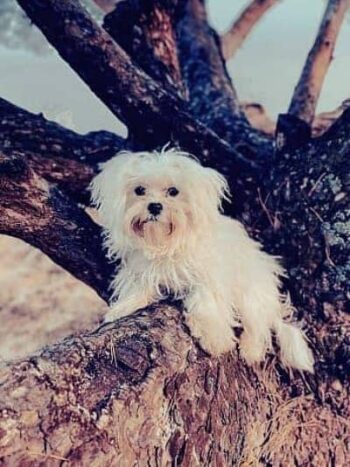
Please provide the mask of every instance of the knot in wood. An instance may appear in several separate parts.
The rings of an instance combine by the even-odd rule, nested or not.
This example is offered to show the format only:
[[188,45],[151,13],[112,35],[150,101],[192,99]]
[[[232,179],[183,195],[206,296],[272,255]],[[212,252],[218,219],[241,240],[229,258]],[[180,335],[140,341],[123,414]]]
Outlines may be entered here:
[[145,377],[152,365],[151,352],[151,344],[138,335],[134,335],[118,343],[115,352],[118,365],[123,370],[129,372],[133,372],[138,379]]

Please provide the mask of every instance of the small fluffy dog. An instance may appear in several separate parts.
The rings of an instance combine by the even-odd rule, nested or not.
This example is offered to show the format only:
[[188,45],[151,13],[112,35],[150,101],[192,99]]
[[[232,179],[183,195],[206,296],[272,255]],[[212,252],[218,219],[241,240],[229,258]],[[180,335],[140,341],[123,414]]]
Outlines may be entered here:
[[216,355],[229,351],[235,346],[234,326],[240,326],[244,328],[239,343],[241,356],[250,364],[262,361],[271,347],[271,332],[275,333],[280,345],[282,362],[284,366],[313,372],[313,357],[302,333],[298,328],[283,320],[290,312],[291,308],[286,299],[279,291],[280,283],[279,277],[285,274],[276,259],[261,250],[261,245],[249,237],[242,224],[220,213],[221,201],[229,198],[229,190],[225,178],[213,169],[203,167],[190,155],[174,149],[164,149],[160,152],[121,153],[103,165],[102,171],[92,182],[92,198],[100,213],[110,258],[121,258],[121,267],[112,284],[114,292],[112,306],[105,318],[107,322],[126,316],[163,298],[169,293],[183,301],[186,309],[185,318],[193,336],[199,339],[201,346],[211,354]]

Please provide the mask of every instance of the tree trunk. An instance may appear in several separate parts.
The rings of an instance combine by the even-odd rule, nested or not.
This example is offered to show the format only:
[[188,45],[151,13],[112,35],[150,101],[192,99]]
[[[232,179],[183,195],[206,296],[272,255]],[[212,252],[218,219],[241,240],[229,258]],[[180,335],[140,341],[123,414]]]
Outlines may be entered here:
[[[126,142],[108,133],[79,136],[0,100],[0,231],[20,237],[39,248],[108,301],[108,285],[116,269],[104,256],[100,229],[78,203],[88,204],[85,190],[99,163],[120,147],[159,147],[166,138],[195,153],[204,164],[218,169],[228,177],[235,201],[234,209],[226,206],[226,213],[235,214],[270,253],[282,256],[290,277],[286,285],[316,357],[315,375],[288,374],[280,365],[278,356],[269,355],[263,365],[250,368],[240,359],[238,350],[214,359],[202,350],[185,325],[181,303],[160,303],[87,334],[69,338],[19,362],[4,364],[0,371],[0,461],[7,466],[27,465],[124,466],[330,465],[343,466],[350,464],[350,401],[349,396],[350,348],[349,304],[350,300],[350,177],[350,109],[346,111],[322,137],[311,139],[308,125],[290,114],[279,119],[275,144],[252,129],[236,106],[238,99],[225,70],[215,33],[209,28],[201,0],[122,2],[117,6],[131,12],[135,26],[120,47],[118,30],[125,11],[113,12],[104,22],[111,35],[97,26],[75,0],[17,0],[63,56],[103,101],[126,122],[131,135]],[[145,45],[137,44],[137,32],[153,45],[147,65],[139,55]],[[154,38],[154,13],[161,7],[162,36]],[[200,103],[198,76],[206,90]],[[201,108],[207,108],[206,116],[201,115]]]
[[2,370],[0,440],[2,457],[5,465],[66,465],[121,466],[154,466],[177,465],[189,466],[266,465],[328,465],[331,458],[336,466],[345,465],[349,458],[345,443],[349,435],[349,420],[340,416],[335,416],[329,406],[320,404],[310,393],[304,393],[302,380],[296,379],[287,385],[287,374],[276,374],[273,361],[268,362],[263,369],[249,369],[234,354],[216,359],[210,358],[193,342],[182,322],[178,311],[173,307],[159,306],[118,322],[118,326],[107,325],[91,334],[68,339],[30,359]]

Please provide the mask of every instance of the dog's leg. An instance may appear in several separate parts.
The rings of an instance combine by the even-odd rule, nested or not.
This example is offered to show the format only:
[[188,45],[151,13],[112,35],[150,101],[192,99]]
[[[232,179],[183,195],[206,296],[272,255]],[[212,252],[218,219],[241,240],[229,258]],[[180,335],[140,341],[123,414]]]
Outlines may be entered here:
[[106,314],[104,318],[104,322],[110,322],[115,320],[129,315],[140,309],[144,308],[151,304],[154,300],[154,294],[150,291],[141,291],[135,289],[130,291],[126,294],[121,294],[117,302],[114,303],[110,309]]
[[233,349],[235,344],[235,337],[232,328],[235,324],[231,310],[222,302],[215,297],[210,291],[211,287],[197,287],[189,294],[184,303],[187,310],[185,317],[187,323],[193,336],[199,339],[201,346],[212,355],[219,355]]
[[271,346],[271,328],[274,314],[278,313],[280,306],[278,301],[275,303],[266,297],[262,289],[259,294],[259,288],[254,288],[254,290],[246,290],[239,305],[239,312],[244,330],[240,338],[239,346],[241,355],[248,364],[253,364],[264,360],[266,352]]

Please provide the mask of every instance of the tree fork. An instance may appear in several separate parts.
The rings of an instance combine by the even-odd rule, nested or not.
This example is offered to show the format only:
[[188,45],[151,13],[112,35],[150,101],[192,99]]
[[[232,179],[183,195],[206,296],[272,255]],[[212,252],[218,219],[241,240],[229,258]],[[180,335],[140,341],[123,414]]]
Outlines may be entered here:
[[192,118],[185,110],[184,102],[163,90],[156,82],[133,64],[129,57],[112,39],[109,34],[98,26],[76,0],[68,0],[63,3],[58,0],[17,0],[20,5],[61,55],[91,88],[94,92],[133,132],[143,138],[152,149],[169,141],[180,143],[182,148],[196,155],[205,163],[219,166],[221,161],[215,161],[214,153],[221,154],[225,160],[223,170],[231,169],[238,173],[242,170],[256,165],[254,160],[246,158],[227,143],[219,139],[216,134]]

